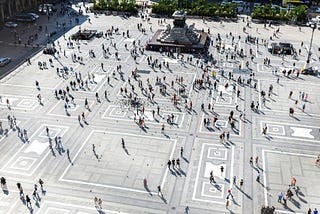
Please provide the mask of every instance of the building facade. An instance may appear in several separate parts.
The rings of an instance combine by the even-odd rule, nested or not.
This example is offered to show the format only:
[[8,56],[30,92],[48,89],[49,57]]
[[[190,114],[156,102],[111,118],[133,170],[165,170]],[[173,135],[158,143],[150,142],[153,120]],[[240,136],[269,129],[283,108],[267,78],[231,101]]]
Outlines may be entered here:
[[0,22],[4,22],[11,17],[13,17],[16,13],[32,8],[36,8],[38,5],[39,4],[43,2],[43,0],[0,0]]

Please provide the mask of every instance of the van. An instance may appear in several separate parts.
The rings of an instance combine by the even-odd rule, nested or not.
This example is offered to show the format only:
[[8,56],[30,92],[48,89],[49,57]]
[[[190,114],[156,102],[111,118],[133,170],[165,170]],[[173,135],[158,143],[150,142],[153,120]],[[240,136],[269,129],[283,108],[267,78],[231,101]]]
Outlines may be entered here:
[[36,18],[32,15],[28,13],[19,13],[15,15],[15,17],[16,21],[23,22],[32,22],[36,21]]
[[242,1],[234,1],[236,0],[233,1],[231,2],[237,4],[238,8],[239,6],[242,7],[244,6],[244,2]]

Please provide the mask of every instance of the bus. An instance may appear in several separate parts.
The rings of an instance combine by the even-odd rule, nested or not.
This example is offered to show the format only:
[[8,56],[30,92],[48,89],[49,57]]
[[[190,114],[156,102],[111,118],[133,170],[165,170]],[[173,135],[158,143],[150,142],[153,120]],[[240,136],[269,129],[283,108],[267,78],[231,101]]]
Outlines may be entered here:
[[15,17],[16,21],[25,22],[32,22],[36,21],[35,15],[34,17],[32,14],[28,13],[18,13],[20,14],[16,14]]

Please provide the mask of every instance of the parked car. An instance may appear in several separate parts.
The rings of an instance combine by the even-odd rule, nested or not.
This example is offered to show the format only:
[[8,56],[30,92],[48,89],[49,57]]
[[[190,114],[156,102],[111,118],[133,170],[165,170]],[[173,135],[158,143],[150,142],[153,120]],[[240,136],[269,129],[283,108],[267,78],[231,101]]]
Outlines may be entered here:
[[21,22],[35,22],[36,20],[36,18],[32,15],[28,13],[18,13],[20,14],[16,14],[15,17],[16,21]]
[[56,8],[53,4],[40,4],[38,10],[41,14],[50,14],[58,10]]
[[5,26],[9,28],[14,28],[18,26],[18,24],[14,22],[7,22],[6,21]]
[[262,3],[254,3],[253,7],[255,8],[263,5],[260,4]]
[[313,21],[310,21],[306,23],[306,26],[310,27],[314,25],[317,25],[317,23]]
[[31,15],[36,19],[39,19],[39,15],[38,15],[34,13],[27,13]]
[[302,72],[302,74],[308,75],[312,75],[317,76],[319,73],[318,68],[310,67],[311,68],[304,69]]
[[2,67],[9,63],[10,61],[11,63],[11,58],[5,57],[0,57],[0,67]]

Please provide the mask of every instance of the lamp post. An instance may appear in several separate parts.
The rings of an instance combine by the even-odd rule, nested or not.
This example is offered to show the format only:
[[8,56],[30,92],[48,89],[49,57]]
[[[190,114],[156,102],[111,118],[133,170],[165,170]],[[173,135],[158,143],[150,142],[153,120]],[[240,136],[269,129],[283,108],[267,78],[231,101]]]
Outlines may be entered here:
[[311,51],[313,39],[315,28],[316,30],[317,24],[315,23],[311,24],[310,26],[312,29],[311,39],[309,48],[308,53],[308,55],[305,66],[303,67],[306,69],[310,67],[310,59],[312,54]]

